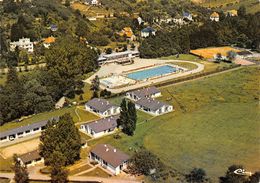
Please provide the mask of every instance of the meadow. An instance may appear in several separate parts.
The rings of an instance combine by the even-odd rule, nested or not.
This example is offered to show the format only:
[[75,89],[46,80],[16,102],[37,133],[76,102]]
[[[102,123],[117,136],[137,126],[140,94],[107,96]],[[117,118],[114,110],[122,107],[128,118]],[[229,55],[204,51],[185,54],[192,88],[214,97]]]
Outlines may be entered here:
[[[121,139],[116,140],[111,136],[106,137],[90,142],[90,145],[101,143],[109,143],[131,154],[142,145],[154,153],[167,165],[173,169],[182,173],[186,173],[195,167],[200,167],[206,170],[209,177],[214,181],[226,171],[227,167],[233,164],[241,164],[251,171],[255,171],[260,169],[260,162],[258,157],[260,149],[257,145],[259,142],[260,119],[258,102],[259,98],[259,92],[258,77],[259,68],[255,67],[248,67],[215,76],[194,81],[183,84],[161,88],[163,96],[160,100],[166,100],[174,105],[176,111],[159,117],[144,117],[145,113],[138,113],[138,125],[134,136],[130,137],[123,135]],[[144,118],[150,119],[145,123]]]

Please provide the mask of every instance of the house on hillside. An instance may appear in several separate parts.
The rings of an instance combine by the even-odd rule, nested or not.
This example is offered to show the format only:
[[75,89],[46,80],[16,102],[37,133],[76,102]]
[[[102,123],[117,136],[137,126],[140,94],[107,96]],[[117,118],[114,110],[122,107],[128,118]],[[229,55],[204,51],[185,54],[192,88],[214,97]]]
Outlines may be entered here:
[[134,41],[136,39],[134,34],[131,28],[132,27],[124,27],[118,34],[123,37],[124,36],[128,39],[132,41]]
[[101,5],[101,1],[99,0],[85,0],[85,4],[90,5],[96,6]]
[[126,154],[119,150],[108,144],[99,144],[92,148],[89,154],[90,161],[94,161],[98,162],[101,166],[109,171],[115,175],[122,173],[120,172],[127,168],[127,164],[130,157]]
[[66,98],[64,96],[62,97],[61,97],[55,105],[55,109],[59,109],[63,107],[64,106],[66,102]]
[[237,10],[233,10],[235,9],[231,10],[230,10],[226,12],[226,15],[232,17],[238,16],[238,14]]
[[10,130],[1,132],[0,135],[0,142],[6,142],[16,140],[19,138],[20,138],[31,135],[38,133],[39,133],[43,130],[44,130],[46,125],[49,120],[53,120],[53,119],[57,120],[60,118],[56,117],[55,117],[48,120],[43,121],[27,125],[16,128],[14,128]]
[[176,24],[181,25],[185,24],[185,21],[184,21],[182,16],[178,14],[173,18],[173,22]]
[[53,44],[54,43],[56,39],[55,38],[51,36],[52,37],[45,38],[43,42],[43,44],[45,48],[49,48],[51,44]]
[[145,38],[150,36],[151,35],[156,35],[156,30],[151,27],[148,27],[141,30],[141,37]]
[[139,25],[141,25],[145,23],[143,19],[139,16],[138,18],[137,16],[137,21]]
[[112,116],[108,117],[93,121],[94,122],[85,123],[80,126],[80,130],[85,133],[86,133],[94,138],[100,137],[105,135],[110,134],[115,132],[117,128],[117,119],[119,119],[119,117],[117,114],[116,116]]
[[58,30],[58,26],[56,24],[52,24],[50,25],[50,29],[52,32],[56,32]]
[[27,167],[31,166],[35,166],[37,164],[42,163],[44,162],[44,158],[40,156],[39,151],[40,150],[34,150],[34,151],[26,153],[26,154],[19,155],[18,158],[18,159],[22,166],[27,166]]
[[93,98],[85,104],[85,108],[86,110],[94,113],[102,117],[105,117],[118,114],[120,113],[120,107],[113,105],[108,101],[104,99],[98,98]]
[[160,101],[156,100],[152,98],[147,98],[145,97],[135,102],[135,106],[137,110],[138,109],[148,113],[155,116],[167,113],[173,111],[173,106]]
[[250,57],[252,57],[253,54],[249,51],[245,50],[243,51],[237,52],[237,56],[243,59]]
[[161,94],[160,90],[155,87],[156,86],[151,86],[151,87],[140,89],[132,91],[130,91],[126,93],[126,97],[134,101],[141,100],[139,99],[146,98],[153,98],[160,97],[161,95]]
[[213,21],[218,22],[219,21],[219,17],[220,17],[218,13],[217,12],[213,12],[210,16],[210,20]]
[[183,12],[183,18],[184,20],[187,19],[185,20],[193,21],[193,18],[191,13],[187,12]]
[[15,48],[18,47],[19,49],[23,49],[27,51],[28,52],[32,53],[34,51],[34,47],[33,42],[30,41],[30,38],[22,38],[20,39],[18,40],[20,41],[15,41],[10,43],[10,51],[15,51]]

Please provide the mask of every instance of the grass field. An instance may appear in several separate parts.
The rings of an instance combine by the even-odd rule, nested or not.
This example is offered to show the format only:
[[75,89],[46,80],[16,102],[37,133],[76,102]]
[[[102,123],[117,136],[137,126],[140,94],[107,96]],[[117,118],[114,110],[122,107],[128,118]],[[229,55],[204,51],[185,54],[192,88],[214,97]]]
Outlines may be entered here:
[[193,0],[193,2],[197,3],[205,7],[217,8],[221,8],[224,10],[238,9],[241,5],[243,5],[247,8],[247,12],[251,13],[255,13],[258,11],[260,11],[260,5],[258,1],[256,0]]
[[171,113],[158,117],[152,119],[145,123],[139,123],[135,134],[132,138],[122,135],[121,139],[116,140],[111,136],[91,142],[90,144],[103,143],[110,143],[128,153],[132,154],[137,147],[144,146],[160,157],[166,165],[183,173],[190,171],[193,167],[200,167],[205,169],[209,177],[214,181],[226,171],[227,167],[235,163],[244,165],[249,171],[257,171],[260,167],[259,153],[260,149],[258,145],[260,137],[259,133],[260,127],[260,119],[258,102],[259,98],[259,80],[258,76],[259,68],[253,67],[248,67],[220,75],[191,82],[175,86],[170,86],[161,88],[163,95],[162,100],[171,97],[172,99],[171,103],[175,106],[176,112]]
[[91,171],[81,175],[82,176],[91,176],[100,177],[107,178],[111,177],[108,173],[101,169],[101,168],[98,167],[96,168],[95,169]]

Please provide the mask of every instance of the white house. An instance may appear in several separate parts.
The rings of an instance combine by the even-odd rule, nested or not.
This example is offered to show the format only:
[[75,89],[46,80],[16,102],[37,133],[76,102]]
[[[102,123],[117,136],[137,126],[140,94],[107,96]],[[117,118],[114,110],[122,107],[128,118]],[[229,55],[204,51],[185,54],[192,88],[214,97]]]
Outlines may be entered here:
[[[23,126],[6,131],[1,132],[0,135],[0,142],[6,142],[16,140],[16,139],[31,135],[38,133],[45,129],[46,123],[47,125],[48,120],[44,120],[46,121],[43,121],[31,124],[24,126]],[[54,120],[52,119],[58,120],[58,117],[55,117],[50,119],[50,120]]]
[[186,19],[190,21],[193,21],[193,18],[191,13],[185,12],[183,14],[183,19]]
[[213,21],[214,21],[218,22],[219,20],[219,14],[217,12],[213,12],[210,16],[210,20]]
[[151,27],[148,27],[141,30],[141,37],[145,37],[144,38],[151,36],[149,35],[156,35],[156,30]]
[[85,4],[89,5],[98,6],[96,5],[101,5],[101,4],[100,0],[85,0]]
[[105,118],[100,119],[92,122],[83,124],[80,126],[80,130],[85,133],[86,133],[94,138],[100,137],[105,135],[110,134],[115,132],[117,128],[117,119],[119,119],[119,118],[118,114],[117,116],[112,116]]
[[93,98],[85,104],[85,109],[88,111],[93,112],[102,117],[105,117],[118,114],[120,113],[120,107],[113,105],[108,101],[104,99],[94,98]]
[[66,98],[64,97],[65,96],[61,97],[57,103],[55,105],[55,109],[59,109],[63,107],[64,106],[66,102]]
[[21,38],[23,39],[19,39],[19,41],[11,42],[10,45],[10,51],[15,51],[15,48],[18,47],[18,48],[27,50],[29,52],[33,52],[34,50],[33,42],[30,41],[30,38]]
[[137,110],[138,109],[148,113],[155,116],[167,113],[173,111],[173,106],[160,101],[156,100],[152,98],[143,98],[135,102],[135,106]]
[[132,91],[130,91],[126,93],[126,97],[132,100],[136,101],[141,99],[142,98],[153,98],[160,97],[161,95],[160,89],[159,91],[155,86],[151,86],[151,87],[140,89]]
[[89,155],[90,161],[95,161],[99,163],[102,167],[108,170],[115,175],[122,173],[120,172],[127,168],[127,164],[129,159],[129,156],[121,151],[108,144],[98,144],[90,151]]
[[44,158],[40,156],[39,151],[40,150],[34,150],[34,151],[18,156],[18,160],[20,161],[21,165],[29,167],[27,166],[35,166],[37,164],[42,163],[44,162]]

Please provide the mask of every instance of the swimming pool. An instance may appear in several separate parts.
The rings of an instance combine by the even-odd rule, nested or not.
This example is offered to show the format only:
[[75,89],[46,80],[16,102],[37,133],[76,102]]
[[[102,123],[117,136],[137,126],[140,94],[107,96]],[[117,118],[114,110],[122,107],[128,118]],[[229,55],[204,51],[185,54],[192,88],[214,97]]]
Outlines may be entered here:
[[127,74],[127,77],[131,79],[138,80],[143,80],[149,78],[155,77],[157,76],[161,76],[172,73],[176,72],[178,69],[169,65],[164,65],[162,66],[156,67],[149,69],[147,69],[139,71],[134,72]]

